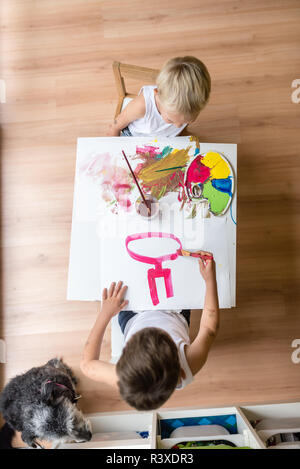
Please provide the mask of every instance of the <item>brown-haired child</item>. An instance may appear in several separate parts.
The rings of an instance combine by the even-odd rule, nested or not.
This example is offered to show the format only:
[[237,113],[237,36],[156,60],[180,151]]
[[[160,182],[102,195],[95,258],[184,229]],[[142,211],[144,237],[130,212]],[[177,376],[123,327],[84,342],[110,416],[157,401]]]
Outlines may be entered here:
[[[191,382],[194,376],[204,366],[210,349],[219,328],[219,312],[217,288],[214,259],[205,261],[200,258],[199,262],[200,272],[206,284],[205,302],[197,336],[191,344],[189,337],[189,312],[185,310],[181,312],[156,310],[136,313],[122,310],[129,302],[124,299],[127,289],[122,282],[112,283],[108,290],[103,289],[101,309],[84,348],[81,368],[84,374],[93,380],[106,383],[118,388],[121,395],[128,404],[139,410],[151,410],[162,406],[176,389],[181,389]],[[116,365],[99,360],[100,350],[105,330],[112,317],[119,313],[119,325],[124,333],[125,345],[120,358]],[[200,250],[200,254],[211,256],[211,254]]]

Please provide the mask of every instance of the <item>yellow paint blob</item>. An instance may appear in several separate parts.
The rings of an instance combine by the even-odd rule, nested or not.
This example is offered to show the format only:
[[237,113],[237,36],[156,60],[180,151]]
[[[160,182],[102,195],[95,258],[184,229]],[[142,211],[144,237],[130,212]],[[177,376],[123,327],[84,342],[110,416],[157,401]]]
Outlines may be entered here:
[[206,153],[206,154],[201,161],[203,164],[211,169],[210,174],[211,172],[210,179],[226,179],[230,174],[231,173],[230,168],[227,162],[223,159],[219,153],[210,151],[210,152]]
[[141,170],[138,174],[139,179],[145,184],[154,183],[158,183],[162,179],[167,178],[175,172],[180,169],[186,165],[189,158],[189,151],[190,147],[181,150],[175,149],[169,154],[160,160],[155,161],[155,162],[150,164]]

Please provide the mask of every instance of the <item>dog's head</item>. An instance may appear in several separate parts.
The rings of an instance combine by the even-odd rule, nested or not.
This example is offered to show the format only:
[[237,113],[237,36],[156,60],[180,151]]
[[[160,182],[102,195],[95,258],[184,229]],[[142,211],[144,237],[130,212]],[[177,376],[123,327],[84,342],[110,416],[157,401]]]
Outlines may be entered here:
[[83,416],[82,412],[77,409],[76,405],[68,403],[66,403],[64,407],[64,411],[66,414],[66,427],[68,434],[67,441],[71,441],[80,442],[90,441],[92,437],[92,432],[91,425],[88,419]]
[[92,436],[90,422],[83,415],[81,411],[77,409],[76,405],[71,403],[68,399],[64,398],[58,406],[54,407],[41,403],[30,410],[31,416],[30,422],[28,424],[32,433],[36,435],[40,439],[55,442],[82,442],[89,441]]
[[35,429],[35,433],[39,435],[43,435],[43,439],[51,441],[63,441],[68,442],[72,441],[79,442],[89,441],[92,436],[90,422],[86,419],[82,413],[77,407],[77,401],[78,397],[72,384],[68,383],[68,385],[55,382],[49,380],[45,380],[41,389],[41,401],[40,405],[36,406],[32,421],[33,421]]
[[76,394],[75,388],[71,380],[66,375],[61,373],[54,376],[54,379],[45,379],[42,384],[41,389],[41,397],[43,401],[49,405],[58,406],[63,399],[67,398],[70,402],[75,403],[79,397]]

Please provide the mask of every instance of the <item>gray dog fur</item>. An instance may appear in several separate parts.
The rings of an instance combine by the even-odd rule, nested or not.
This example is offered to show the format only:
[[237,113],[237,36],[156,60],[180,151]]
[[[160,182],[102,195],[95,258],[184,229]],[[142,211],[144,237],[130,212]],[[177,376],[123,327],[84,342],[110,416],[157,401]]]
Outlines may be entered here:
[[89,441],[92,436],[90,423],[77,408],[77,397],[75,388],[77,381],[71,369],[60,358],[54,358],[41,367],[36,367],[10,380],[0,395],[0,409],[7,424],[15,430],[21,432],[23,441],[30,447],[37,447],[35,439],[45,440],[54,443],[75,441],[80,442]]

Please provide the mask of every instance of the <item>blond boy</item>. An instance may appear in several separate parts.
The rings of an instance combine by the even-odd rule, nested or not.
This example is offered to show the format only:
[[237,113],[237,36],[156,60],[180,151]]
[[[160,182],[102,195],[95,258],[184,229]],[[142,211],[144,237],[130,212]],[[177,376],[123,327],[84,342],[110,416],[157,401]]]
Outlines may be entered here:
[[108,136],[134,136],[139,137],[148,136],[173,137],[181,133],[186,126],[195,120],[208,101],[211,88],[211,81],[209,73],[203,62],[191,56],[173,58],[166,63],[158,75],[155,85],[142,87],[138,96],[131,101],[109,127]]

